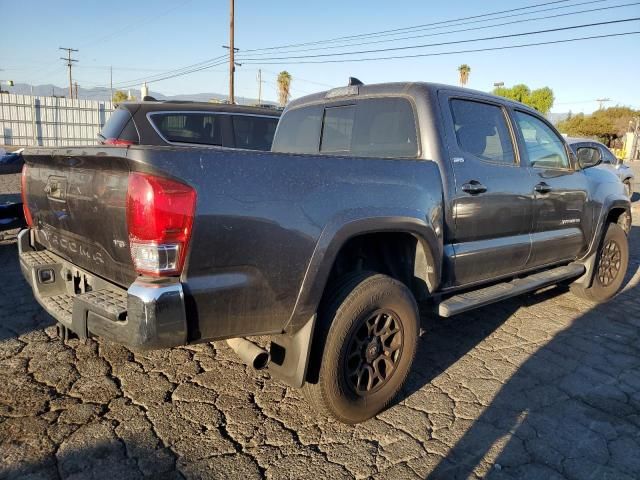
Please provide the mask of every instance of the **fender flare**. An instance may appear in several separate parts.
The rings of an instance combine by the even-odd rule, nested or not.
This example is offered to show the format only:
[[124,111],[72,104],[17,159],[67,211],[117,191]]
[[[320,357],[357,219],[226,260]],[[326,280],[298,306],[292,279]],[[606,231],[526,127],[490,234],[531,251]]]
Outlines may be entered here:
[[604,199],[602,208],[600,210],[593,238],[587,252],[578,262],[586,266],[586,272],[573,283],[580,285],[585,288],[589,288],[592,284],[595,271],[595,266],[598,253],[606,232],[606,221],[610,213],[615,209],[624,209],[627,214],[631,217],[631,208],[629,199],[620,195],[609,195]]
[[416,269],[415,276],[424,280],[430,293],[438,288],[441,279],[442,259],[442,237],[437,232],[442,232],[442,227],[438,225],[434,228],[424,220],[413,216],[383,215],[363,218],[341,218],[327,225],[321,233],[309,263],[291,316],[284,331],[295,331],[316,313],[327,283],[332,267],[341,248],[352,238],[366,234],[386,232],[409,233],[419,241],[416,251]]

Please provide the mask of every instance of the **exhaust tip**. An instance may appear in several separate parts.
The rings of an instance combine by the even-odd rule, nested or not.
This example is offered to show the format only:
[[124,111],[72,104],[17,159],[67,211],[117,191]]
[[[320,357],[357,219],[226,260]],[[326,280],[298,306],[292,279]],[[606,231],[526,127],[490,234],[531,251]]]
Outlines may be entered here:
[[270,355],[268,352],[264,351],[255,356],[254,361],[253,359],[252,367],[256,370],[261,370],[265,369],[268,365],[270,361]]
[[243,338],[227,339],[227,343],[244,362],[256,370],[261,370],[267,367],[270,361],[270,352]]

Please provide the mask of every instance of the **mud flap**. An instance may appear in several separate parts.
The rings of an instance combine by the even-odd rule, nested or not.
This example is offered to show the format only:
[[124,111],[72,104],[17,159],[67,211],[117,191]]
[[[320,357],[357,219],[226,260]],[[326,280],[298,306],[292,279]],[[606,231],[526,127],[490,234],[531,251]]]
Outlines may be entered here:
[[283,334],[272,337],[270,348],[271,360],[268,369],[272,376],[295,388],[300,388],[303,384],[305,380],[309,359],[314,328],[316,320],[315,313],[297,332],[291,335],[287,334]]

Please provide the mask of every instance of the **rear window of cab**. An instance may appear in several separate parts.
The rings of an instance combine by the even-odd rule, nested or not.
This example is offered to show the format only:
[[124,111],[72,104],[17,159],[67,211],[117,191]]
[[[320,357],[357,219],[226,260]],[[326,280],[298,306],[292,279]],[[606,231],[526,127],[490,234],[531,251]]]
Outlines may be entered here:
[[415,116],[410,102],[404,98],[359,99],[352,104],[336,106],[313,105],[292,110],[284,114],[278,127],[272,150],[285,153],[317,153],[371,157],[394,158],[415,158],[418,154],[418,148]]

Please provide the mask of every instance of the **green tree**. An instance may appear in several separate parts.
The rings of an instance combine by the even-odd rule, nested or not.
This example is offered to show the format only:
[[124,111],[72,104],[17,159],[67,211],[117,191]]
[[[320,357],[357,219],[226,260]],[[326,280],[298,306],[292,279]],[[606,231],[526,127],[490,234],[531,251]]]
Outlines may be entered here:
[[544,87],[539,89],[533,90],[530,95],[528,100],[528,104],[537,110],[546,115],[550,110],[553,105],[555,98],[552,90],[548,87]]
[[290,89],[292,78],[291,74],[287,71],[283,71],[278,74],[277,80],[278,90],[279,104],[283,107],[288,103],[290,96]]
[[555,100],[553,92],[549,87],[545,87],[532,91],[526,84],[517,84],[510,88],[504,87],[498,87],[493,90],[493,94],[523,103],[533,108],[546,115],[550,110]]
[[469,75],[471,71],[471,67],[469,65],[465,64],[461,64],[458,68],[459,76],[459,81],[460,85],[464,87],[468,83]]
[[629,122],[635,117],[640,115],[640,111],[625,107],[616,106],[611,108],[597,110],[592,115],[585,115],[582,113],[574,115],[562,121],[558,122],[557,127],[562,133],[577,137],[595,137],[609,146],[614,139],[622,137],[628,129]]
[[128,100],[128,96],[126,92],[119,90],[118,90],[113,93],[112,102],[115,103],[121,103]]

